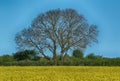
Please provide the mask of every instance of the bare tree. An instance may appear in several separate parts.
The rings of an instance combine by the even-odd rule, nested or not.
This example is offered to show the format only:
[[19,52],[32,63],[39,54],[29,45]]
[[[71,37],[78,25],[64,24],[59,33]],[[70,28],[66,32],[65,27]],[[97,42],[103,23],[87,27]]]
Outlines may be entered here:
[[56,62],[56,57],[58,53],[61,57],[61,60],[63,60],[64,55],[71,49],[83,49],[85,48],[93,42],[97,42],[97,38],[98,32],[96,25],[89,25],[85,18],[84,19],[83,15],[78,14],[75,10],[71,9],[59,10],[61,9],[57,9],[55,10],[51,10],[45,13],[43,13],[37,16],[33,21],[30,27],[26,29],[24,29],[16,35],[15,40],[17,45],[19,49],[34,49],[38,51],[45,57],[47,57],[47,55],[45,53],[46,50],[52,53],[53,54],[53,58]]

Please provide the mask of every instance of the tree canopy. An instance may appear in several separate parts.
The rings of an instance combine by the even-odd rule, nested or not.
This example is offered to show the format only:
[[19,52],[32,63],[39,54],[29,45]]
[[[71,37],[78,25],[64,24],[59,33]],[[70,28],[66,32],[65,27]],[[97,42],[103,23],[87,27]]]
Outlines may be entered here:
[[53,59],[56,60],[57,55],[60,55],[62,61],[66,53],[67,55],[69,50],[80,49],[84,49],[89,45],[94,42],[97,42],[97,37],[98,33],[97,26],[95,25],[90,25],[84,17],[84,16],[78,13],[77,12],[76,10],[72,9],[63,9],[65,10],[58,9],[54,9],[56,10],[51,10],[44,13],[39,14],[33,21],[29,27],[24,29],[18,33],[16,34],[15,39],[17,46],[19,50],[27,50],[25,49],[35,50],[40,54],[46,58],[48,58],[49,54],[46,54],[46,50],[47,51],[50,53],[52,53]]

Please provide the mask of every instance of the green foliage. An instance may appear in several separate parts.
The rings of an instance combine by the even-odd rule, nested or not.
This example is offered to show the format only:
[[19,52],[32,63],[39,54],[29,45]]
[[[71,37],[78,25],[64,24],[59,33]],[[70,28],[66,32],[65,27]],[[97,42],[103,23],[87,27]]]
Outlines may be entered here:
[[35,51],[31,50],[24,50],[26,51],[21,51],[14,54],[13,55],[14,59],[18,61],[23,60],[38,60],[39,57],[37,55]]
[[21,61],[19,61],[7,62],[1,65],[8,66],[40,66],[41,63],[38,61],[32,61],[28,60],[30,61],[23,60]]
[[[57,66],[55,65],[60,66],[120,66],[120,58],[107,58],[97,55],[93,54],[89,54],[85,57],[84,57],[81,59],[77,57],[73,56],[70,56],[67,54],[64,55],[64,61],[61,61],[60,59],[60,55],[55,56],[57,57],[57,59],[55,62],[54,59],[52,57],[48,57],[50,58],[49,60],[44,57],[35,56],[37,55],[33,52],[35,51],[27,50],[26,50],[24,51],[15,53],[12,57],[12,55],[6,55],[0,56],[0,65],[7,66],[55,66],[53,65]],[[16,56],[20,59],[18,60],[16,57],[15,59],[15,54],[17,55],[18,53],[18,56]],[[27,54],[29,56],[23,56]]]
[[7,55],[0,56],[0,64],[7,62],[11,62],[14,61],[13,57],[9,55],[5,54]]
[[92,60],[97,59],[102,59],[104,57],[97,55],[96,55],[92,53],[90,54],[89,54],[85,57],[88,59],[94,59]]
[[64,62],[67,62],[71,60],[69,55],[67,54],[65,54],[64,58]]
[[82,59],[84,55],[82,51],[80,50],[74,50],[72,55],[73,57]]

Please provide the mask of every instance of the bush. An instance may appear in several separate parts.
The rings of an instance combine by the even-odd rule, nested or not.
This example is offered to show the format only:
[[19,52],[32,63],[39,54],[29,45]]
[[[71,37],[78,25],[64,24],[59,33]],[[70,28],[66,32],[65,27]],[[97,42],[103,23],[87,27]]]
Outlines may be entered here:
[[2,64],[6,62],[10,62],[14,61],[13,57],[9,55],[5,54],[7,55],[0,56],[0,64]]
[[14,54],[13,55],[14,59],[18,61],[25,60],[38,60],[38,58],[36,52],[33,50],[24,50],[26,51],[21,51]]
[[73,57],[82,59],[84,55],[82,51],[80,50],[74,50],[72,55]]

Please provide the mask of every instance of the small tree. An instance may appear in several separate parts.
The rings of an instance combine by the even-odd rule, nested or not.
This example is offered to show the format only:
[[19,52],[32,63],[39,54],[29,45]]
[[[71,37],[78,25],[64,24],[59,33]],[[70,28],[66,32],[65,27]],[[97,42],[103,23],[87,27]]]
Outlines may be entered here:
[[78,50],[74,50],[72,55],[73,57],[82,59],[84,55],[82,51],[77,49]]

